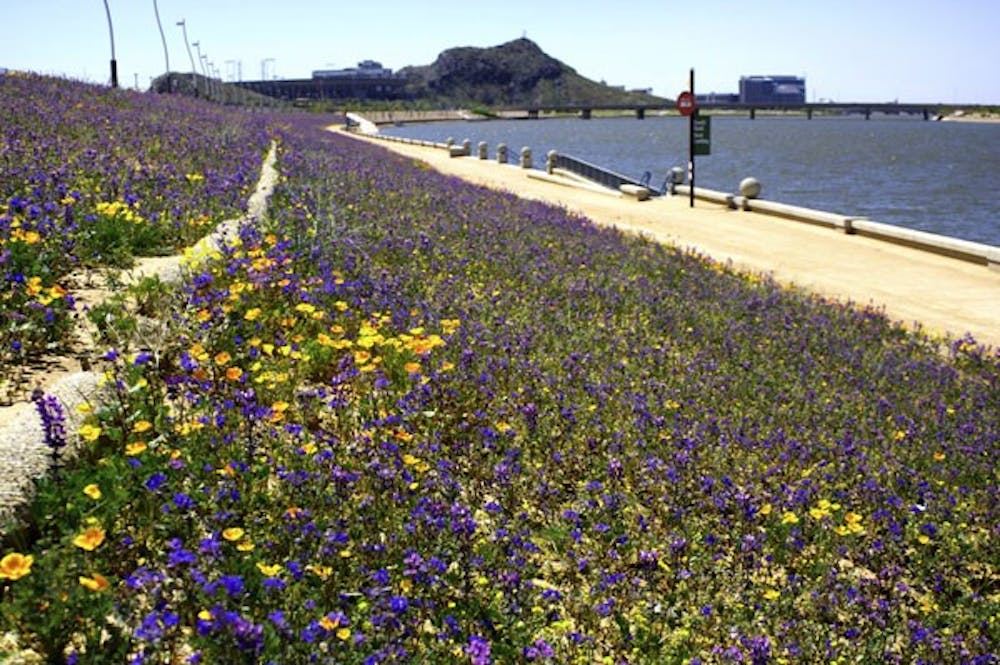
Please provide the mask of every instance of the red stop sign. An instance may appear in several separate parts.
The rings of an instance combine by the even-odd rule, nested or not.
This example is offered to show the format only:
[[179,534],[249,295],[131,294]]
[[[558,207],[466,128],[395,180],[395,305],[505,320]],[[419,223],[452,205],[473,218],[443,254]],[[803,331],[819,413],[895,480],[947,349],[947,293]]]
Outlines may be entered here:
[[683,91],[678,97],[676,101],[676,108],[682,116],[690,116],[694,111],[696,106],[694,95],[688,91]]

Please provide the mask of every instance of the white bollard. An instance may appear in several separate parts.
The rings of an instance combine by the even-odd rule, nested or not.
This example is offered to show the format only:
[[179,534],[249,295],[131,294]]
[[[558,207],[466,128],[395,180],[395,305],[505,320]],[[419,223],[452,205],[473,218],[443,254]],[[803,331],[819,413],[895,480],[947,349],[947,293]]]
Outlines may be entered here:
[[551,150],[547,153],[546,160],[546,171],[549,175],[553,174],[557,159],[558,154],[556,150]]
[[739,184],[739,188],[740,194],[748,199],[754,199],[759,197],[762,189],[761,183],[755,178],[751,177],[746,177]]

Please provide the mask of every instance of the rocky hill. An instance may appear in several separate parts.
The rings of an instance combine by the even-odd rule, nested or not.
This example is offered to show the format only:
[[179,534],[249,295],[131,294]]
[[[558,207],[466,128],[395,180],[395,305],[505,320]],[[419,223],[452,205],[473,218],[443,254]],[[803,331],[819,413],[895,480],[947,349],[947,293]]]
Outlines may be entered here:
[[572,68],[542,51],[540,47],[529,39],[522,38],[498,46],[487,48],[463,47],[449,49],[441,53],[432,65],[407,67],[398,72],[409,79],[407,93],[409,97],[446,105],[479,106],[541,106],[550,105],[664,103],[665,99],[642,93],[630,92],[590,80],[580,75]]

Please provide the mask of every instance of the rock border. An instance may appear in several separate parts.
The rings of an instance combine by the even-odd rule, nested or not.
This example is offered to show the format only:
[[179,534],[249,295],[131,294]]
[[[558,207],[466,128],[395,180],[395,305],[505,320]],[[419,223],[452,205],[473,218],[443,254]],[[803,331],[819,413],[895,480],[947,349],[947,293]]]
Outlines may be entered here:
[[[44,477],[51,468],[50,449],[46,446],[42,422],[33,401],[22,401],[0,409],[0,502],[0,536],[6,535],[2,523],[16,516],[16,511],[30,500],[36,479]],[[184,252],[168,257],[139,258],[134,268],[127,272],[123,280],[126,285],[137,283],[146,277],[158,277],[163,283],[177,284],[186,276],[183,261],[186,255],[207,256],[236,240],[241,226],[266,218],[270,197],[277,182],[278,174],[275,164],[277,157],[277,144],[272,142],[261,168],[261,174],[254,193],[248,198],[245,215],[220,222],[213,231]],[[71,458],[82,444],[76,432],[83,419],[76,409],[81,405],[100,401],[102,373],[84,370],[71,372],[58,371],[40,375],[45,396],[55,396],[63,410],[67,444],[64,454]],[[77,299],[79,304],[92,306],[100,303],[111,294],[105,286],[99,286]],[[81,332],[86,342],[88,336],[86,330]]]

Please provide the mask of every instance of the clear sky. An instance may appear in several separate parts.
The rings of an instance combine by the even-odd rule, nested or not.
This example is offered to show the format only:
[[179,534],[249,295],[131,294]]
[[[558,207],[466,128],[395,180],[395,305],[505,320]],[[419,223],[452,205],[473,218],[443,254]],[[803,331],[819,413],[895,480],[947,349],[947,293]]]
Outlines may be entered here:
[[[260,79],[263,67],[267,78],[309,78],[312,70],[349,67],[369,58],[391,68],[430,64],[443,49],[459,46],[491,47],[524,36],[586,77],[630,88],[652,88],[655,94],[672,97],[687,87],[689,68],[696,70],[696,92],[737,92],[740,75],[777,74],[805,76],[808,100],[925,102],[1000,104],[1000,0],[623,0],[497,0],[489,3],[470,0],[157,0],[172,71],[190,71],[191,64],[178,21],[185,19],[188,37],[225,78]],[[0,0],[0,67],[40,72],[96,82],[109,81],[111,46],[103,0]],[[147,88],[151,78],[165,71],[165,58],[152,0],[109,0],[121,86]]]

